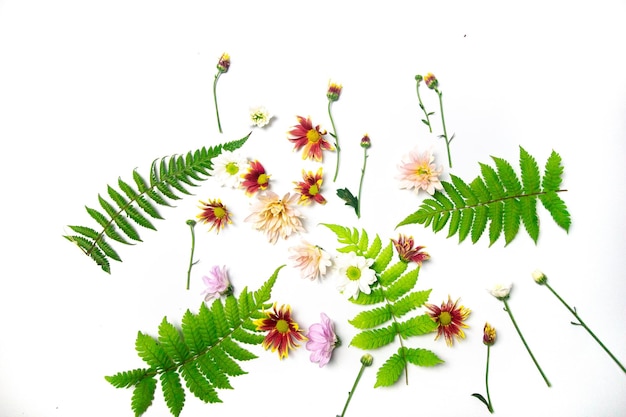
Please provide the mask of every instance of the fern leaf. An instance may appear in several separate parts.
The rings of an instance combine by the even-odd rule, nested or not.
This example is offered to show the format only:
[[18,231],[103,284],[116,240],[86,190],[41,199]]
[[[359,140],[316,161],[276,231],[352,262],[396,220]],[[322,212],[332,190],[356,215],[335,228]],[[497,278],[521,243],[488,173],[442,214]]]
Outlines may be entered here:
[[386,297],[389,301],[394,302],[409,292],[413,289],[417,281],[420,269],[418,265],[418,267],[406,273],[392,283],[388,287],[385,291]]
[[437,329],[437,325],[427,313],[422,315],[413,317],[405,321],[398,324],[398,331],[401,337],[405,339],[412,336],[416,336],[428,334],[432,332]]
[[404,348],[406,360],[410,363],[418,366],[427,367],[431,367],[443,363],[444,361],[431,351],[426,349],[414,348]]
[[544,173],[542,180],[542,186],[545,191],[558,191],[561,185],[563,172],[564,169],[561,163],[561,158],[559,154],[554,151],[553,150],[546,163]]
[[154,399],[157,383],[155,378],[149,377],[151,378],[146,378],[138,382],[134,387],[131,403],[131,407],[136,416],[141,416],[151,406]]
[[165,400],[169,410],[174,416],[178,417],[184,405],[185,399],[185,393],[181,383],[179,374],[173,371],[166,371],[160,375],[161,386]]
[[571,220],[570,215],[563,200],[554,192],[548,192],[548,193],[540,195],[539,198],[543,205],[548,211],[551,215],[555,222],[562,228],[568,231],[571,224]]
[[423,291],[418,291],[410,293],[393,304],[391,306],[391,313],[396,317],[401,317],[405,315],[409,312],[422,306],[426,303],[432,290],[425,290]]
[[519,164],[521,175],[521,181],[511,164],[502,158],[492,157],[496,168],[480,163],[481,176],[475,178],[469,185],[460,178],[451,174],[452,183],[442,182],[443,190],[434,192],[433,198],[425,199],[417,210],[399,223],[397,227],[409,224],[421,224],[425,227],[431,227],[435,233],[440,231],[449,223],[447,238],[458,234],[459,243],[471,236],[472,243],[476,243],[488,228],[489,242],[490,247],[504,233],[505,247],[516,237],[522,224],[535,244],[539,236],[539,219],[537,211],[537,199],[539,199],[558,225],[568,231],[571,220],[564,202],[556,193],[566,191],[560,188],[563,169],[560,156],[553,151],[546,164],[545,172],[542,178],[535,158],[520,146]]
[[382,242],[379,236],[377,235],[376,235],[371,245],[367,251],[364,255],[366,258],[371,259],[375,259],[378,255],[380,252],[382,248]]
[[400,277],[403,272],[407,269],[408,263],[400,261],[392,266],[384,270],[380,275],[379,280],[380,284],[384,286],[388,286],[398,278]]
[[[251,134],[241,139],[209,148],[204,148],[188,153],[184,156],[175,156],[156,159],[152,162],[149,173],[149,183],[134,169],[132,175],[137,191],[127,182],[118,177],[119,190],[109,185],[107,187],[107,194],[117,207],[98,194],[98,201],[106,215],[95,209],[86,207],[89,216],[103,228],[99,231],[85,226],[71,226],[78,233],[91,239],[90,246],[81,248],[85,254],[91,257],[106,272],[110,273],[110,259],[121,261],[115,250],[107,243],[101,243],[105,236],[120,243],[128,244],[126,237],[133,241],[139,242],[143,241],[132,223],[137,224],[145,228],[156,230],[150,219],[163,219],[153,203],[164,206],[171,206],[167,200],[177,200],[181,198],[179,194],[190,195],[186,186],[196,186],[208,176],[212,160],[224,150],[233,150],[243,145]],[[124,234],[117,232],[116,227]],[[75,241],[68,236],[69,241]]]
[[221,402],[215,390],[207,379],[201,373],[194,363],[185,363],[181,369],[181,374],[189,391],[195,396],[206,403],[214,403]]
[[241,310],[238,305],[238,298],[230,296],[225,307],[218,298],[209,308],[202,302],[197,315],[188,310],[184,313],[180,329],[163,318],[158,328],[157,338],[138,331],[135,348],[140,358],[148,364],[148,368],[121,372],[104,378],[116,388],[134,388],[132,407],[137,416],[141,414],[152,404],[158,376],[167,406],[173,415],[179,415],[185,403],[185,390],[182,384],[182,379],[189,392],[205,402],[220,402],[216,389],[233,389],[228,378],[245,374],[239,363],[256,358],[254,354],[241,346],[238,342],[260,345],[265,338],[259,334],[249,333],[245,328],[250,327],[254,328],[253,317],[261,315],[267,301],[271,296],[271,292],[281,266],[275,270],[273,274],[257,291],[252,293],[245,288],[240,299],[246,300],[247,307]]
[[355,335],[350,343],[350,345],[367,350],[376,349],[389,344],[394,340],[396,333],[394,326],[388,326],[383,328],[368,330],[366,330]]
[[374,387],[381,387],[390,386],[396,383],[405,369],[406,365],[406,361],[401,354],[402,347],[398,352],[393,354],[377,371],[376,380]]
[[370,329],[378,326],[392,319],[392,314],[390,308],[385,306],[361,312],[348,322],[358,329]]
[[393,245],[390,241],[389,243],[378,255],[372,265],[372,269],[376,272],[379,273],[383,272],[391,260],[393,256]]
[[360,305],[371,305],[380,303],[385,301],[385,296],[383,291],[381,287],[376,287],[371,290],[370,294],[366,294],[360,291],[356,299],[352,297],[348,300],[352,302],[352,303]]
[[534,157],[533,157],[525,150],[520,145],[520,166],[523,189],[525,193],[536,193],[540,191],[540,183],[541,183],[539,167]]

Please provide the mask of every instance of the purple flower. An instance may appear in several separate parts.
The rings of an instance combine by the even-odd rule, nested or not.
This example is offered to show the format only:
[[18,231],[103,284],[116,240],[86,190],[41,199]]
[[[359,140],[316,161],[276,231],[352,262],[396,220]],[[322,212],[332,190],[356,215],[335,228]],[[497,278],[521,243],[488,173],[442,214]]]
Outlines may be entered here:
[[334,348],[339,345],[339,340],[335,334],[333,324],[325,313],[320,313],[321,323],[317,323],[310,326],[309,330],[306,336],[309,340],[306,344],[306,349],[312,352],[310,356],[311,362],[318,363],[320,368],[326,365],[330,361]]
[[216,265],[211,268],[208,276],[203,276],[202,279],[207,288],[202,293],[205,297],[205,302],[208,302],[225,294],[227,295],[231,293],[232,289],[225,266],[220,267]]

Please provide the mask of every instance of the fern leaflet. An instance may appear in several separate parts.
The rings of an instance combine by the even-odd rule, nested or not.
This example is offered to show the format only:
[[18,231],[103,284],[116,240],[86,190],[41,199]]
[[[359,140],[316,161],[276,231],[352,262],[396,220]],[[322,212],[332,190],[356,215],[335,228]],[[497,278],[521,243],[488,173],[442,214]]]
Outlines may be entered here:
[[545,166],[544,173],[542,178],[536,160],[520,146],[519,162],[521,177],[519,177],[511,165],[502,158],[492,157],[496,168],[480,163],[481,175],[468,184],[458,177],[451,174],[451,183],[442,181],[443,191],[436,191],[432,197],[424,200],[417,211],[406,217],[398,226],[418,223],[431,228],[437,233],[449,224],[447,238],[457,234],[460,243],[469,236],[472,243],[476,243],[487,230],[491,247],[503,233],[506,246],[518,235],[521,224],[536,244],[539,236],[539,218],[537,214],[537,200],[539,200],[552,217],[558,226],[568,231],[571,224],[570,215],[564,202],[556,193],[567,191],[561,188],[563,169],[560,156],[553,150]]
[[159,326],[157,338],[138,331],[135,348],[140,357],[149,367],[120,372],[104,378],[116,388],[133,388],[131,407],[136,416],[142,415],[152,404],[158,380],[161,384],[162,391],[169,410],[175,416],[179,415],[185,403],[185,390],[182,384],[195,396],[206,403],[221,402],[216,389],[232,389],[229,377],[245,374],[238,362],[246,361],[257,357],[241,345],[241,343],[260,345],[265,337],[259,333],[252,324],[253,319],[259,316],[264,308],[268,307],[271,291],[282,266],[275,270],[273,274],[258,291],[251,293],[244,289],[239,298],[229,295],[224,303],[219,299],[214,301],[210,308],[203,303],[196,315],[188,310],[184,313],[180,330],[164,318]]
[[397,382],[403,372],[408,383],[408,363],[420,366],[432,366],[442,362],[435,353],[424,349],[415,349],[404,347],[404,341],[409,337],[428,334],[436,330],[437,326],[427,313],[406,318],[409,313],[423,306],[427,301],[431,290],[419,291],[414,290],[419,274],[419,266],[410,268],[408,263],[403,262],[391,263],[395,251],[391,242],[383,248],[381,239],[377,234],[371,243],[367,231],[333,224],[322,224],[334,232],[341,246],[336,250],[341,253],[352,252],[374,261],[371,267],[375,272],[377,280],[372,286],[370,294],[360,292],[357,297],[350,299],[353,303],[372,307],[361,312],[349,321],[359,331],[349,344],[368,351],[389,345],[397,339],[400,345],[398,352],[392,355],[378,370],[375,386],[390,386]]
[[106,239],[108,238],[123,244],[132,244],[128,240],[140,242],[142,238],[133,224],[152,230],[157,230],[150,219],[162,219],[155,205],[170,206],[168,199],[175,200],[182,198],[178,194],[191,194],[185,186],[196,186],[210,175],[212,160],[224,150],[232,151],[241,147],[246,142],[250,134],[241,139],[212,147],[200,149],[183,155],[176,155],[155,160],[151,166],[149,174],[149,183],[135,169],[132,175],[136,188],[121,179],[118,180],[119,191],[111,185],[107,186],[107,193],[110,201],[98,194],[98,200],[103,212],[86,206],[88,215],[100,225],[100,231],[84,226],[68,226],[76,234],[63,236],[74,243],[106,272],[110,274],[110,260],[121,261],[121,258]]

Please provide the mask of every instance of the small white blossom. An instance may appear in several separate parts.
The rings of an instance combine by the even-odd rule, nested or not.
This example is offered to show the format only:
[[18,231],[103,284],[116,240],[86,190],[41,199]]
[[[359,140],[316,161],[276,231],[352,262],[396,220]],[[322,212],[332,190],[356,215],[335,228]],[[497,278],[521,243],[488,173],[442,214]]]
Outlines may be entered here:
[[547,278],[543,272],[537,269],[538,270],[536,270],[532,272],[532,276],[536,283],[540,284],[541,285],[545,284],[547,280]]
[[353,252],[343,253],[338,255],[335,262],[335,267],[338,271],[339,277],[338,289],[342,294],[348,298],[357,298],[360,292],[370,294],[371,290],[370,285],[376,281],[375,271],[369,267],[373,264],[373,260],[357,255]]
[[259,107],[250,108],[250,117],[252,126],[263,127],[268,124],[273,116],[264,106],[257,106]]
[[221,185],[234,188],[238,188],[242,181],[241,174],[244,173],[248,165],[247,159],[237,152],[222,150],[222,152],[212,160],[213,167],[209,174],[216,179]]

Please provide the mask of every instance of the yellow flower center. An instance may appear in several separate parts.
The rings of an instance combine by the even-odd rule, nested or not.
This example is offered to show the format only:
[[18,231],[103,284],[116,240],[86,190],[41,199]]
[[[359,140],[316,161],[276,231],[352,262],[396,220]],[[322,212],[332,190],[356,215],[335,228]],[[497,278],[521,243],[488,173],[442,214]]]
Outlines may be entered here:
[[257,180],[257,182],[259,185],[263,185],[268,183],[268,176],[265,174],[260,174]]
[[226,213],[226,212],[223,208],[219,207],[215,207],[213,210],[213,212],[214,216],[218,219],[222,219],[225,217]]
[[426,175],[430,176],[431,174],[431,172],[430,167],[426,166],[421,166],[417,168],[416,173],[419,175]]
[[230,162],[226,164],[225,169],[228,174],[233,175],[237,174],[239,170],[239,169],[238,165],[234,162]]
[[275,327],[278,332],[283,333],[287,333],[289,330],[289,324],[286,320],[282,319],[281,319],[277,321]]
[[319,193],[319,189],[317,185],[315,184],[314,184],[310,186],[309,190],[309,194],[312,196],[314,196]]
[[306,136],[309,142],[316,143],[320,140],[321,136],[319,132],[315,129],[311,129],[307,132]]
[[441,312],[439,317],[439,321],[441,325],[446,326],[450,324],[452,320],[452,317],[449,312],[444,311],[442,312]]
[[354,266],[349,266],[346,271],[346,275],[350,280],[354,281],[358,280],[361,276],[361,271],[358,267]]

